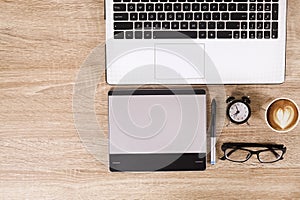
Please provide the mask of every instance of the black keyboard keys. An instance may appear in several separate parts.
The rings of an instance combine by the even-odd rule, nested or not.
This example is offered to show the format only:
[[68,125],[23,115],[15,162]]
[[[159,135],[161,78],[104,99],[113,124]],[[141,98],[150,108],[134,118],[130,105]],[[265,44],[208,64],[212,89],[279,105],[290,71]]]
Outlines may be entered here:
[[114,0],[113,6],[114,34],[114,39],[168,39],[183,38],[216,39],[277,39],[279,36],[279,1],[277,0]]

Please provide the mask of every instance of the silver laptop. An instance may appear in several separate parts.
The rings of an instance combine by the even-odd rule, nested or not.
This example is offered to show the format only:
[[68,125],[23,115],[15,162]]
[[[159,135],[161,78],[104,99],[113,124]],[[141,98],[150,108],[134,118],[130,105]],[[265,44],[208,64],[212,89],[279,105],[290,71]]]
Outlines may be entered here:
[[106,0],[106,60],[107,80],[108,84],[266,84],[284,83],[285,73],[286,21],[287,0]]
[[206,143],[206,95],[204,90],[181,90],[175,90],[114,90],[109,92],[109,158],[110,171],[144,171],[205,170],[206,166],[206,154],[207,150]]

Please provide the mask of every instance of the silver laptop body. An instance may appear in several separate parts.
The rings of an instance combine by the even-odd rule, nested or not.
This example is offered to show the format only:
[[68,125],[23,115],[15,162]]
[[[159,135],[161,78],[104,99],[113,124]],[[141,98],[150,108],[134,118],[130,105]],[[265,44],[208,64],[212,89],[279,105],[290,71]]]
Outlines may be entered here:
[[285,78],[286,20],[287,0],[271,1],[246,0],[242,1],[208,1],[156,0],[106,0],[106,76],[108,84],[216,84],[274,84],[283,83]]

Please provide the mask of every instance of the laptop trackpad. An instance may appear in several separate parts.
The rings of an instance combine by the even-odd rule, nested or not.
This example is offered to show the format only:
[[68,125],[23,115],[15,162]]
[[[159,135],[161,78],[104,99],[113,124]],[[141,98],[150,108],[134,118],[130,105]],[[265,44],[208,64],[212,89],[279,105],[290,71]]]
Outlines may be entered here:
[[180,80],[191,79],[205,79],[205,48],[204,44],[188,43],[178,43],[174,44],[170,43],[165,43],[163,44],[155,44],[155,55],[154,59],[155,65],[155,78],[159,80],[170,79],[176,79]]

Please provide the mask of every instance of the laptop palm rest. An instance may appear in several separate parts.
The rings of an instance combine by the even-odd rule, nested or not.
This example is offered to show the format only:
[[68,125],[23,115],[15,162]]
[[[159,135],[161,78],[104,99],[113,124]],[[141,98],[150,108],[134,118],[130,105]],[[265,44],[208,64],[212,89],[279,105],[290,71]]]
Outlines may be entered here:
[[175,80],[198,79],[205,79],[205,45],[200,43],[159,43],[154,45],[155,52],[154,53],[155,72],[154,72],[156,80]]

